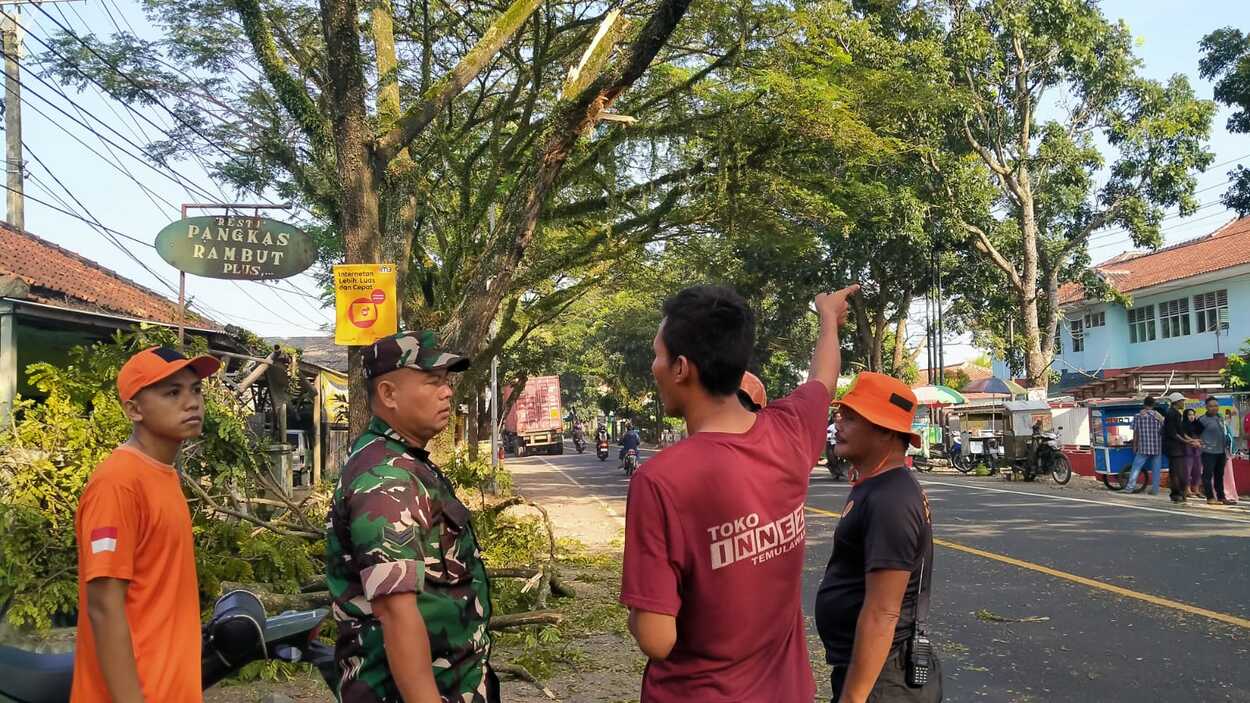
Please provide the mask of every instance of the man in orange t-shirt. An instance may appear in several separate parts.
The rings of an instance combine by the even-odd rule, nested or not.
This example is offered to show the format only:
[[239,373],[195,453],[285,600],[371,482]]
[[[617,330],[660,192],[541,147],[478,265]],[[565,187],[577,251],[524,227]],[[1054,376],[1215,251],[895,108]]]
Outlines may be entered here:
[[124,411],[133,423],[133,434],[95,469],[82,496],[76,517],[79,563],[79,615],[71,703],[201,703],[201,644],[198,590],[190,513],[173,463],[183,441],[201,435],[204,416],[201,380],[217,371],[220,362],[207,355],[190,360],[171,348],[155,347],[134,355],[119,371],[118,388]]

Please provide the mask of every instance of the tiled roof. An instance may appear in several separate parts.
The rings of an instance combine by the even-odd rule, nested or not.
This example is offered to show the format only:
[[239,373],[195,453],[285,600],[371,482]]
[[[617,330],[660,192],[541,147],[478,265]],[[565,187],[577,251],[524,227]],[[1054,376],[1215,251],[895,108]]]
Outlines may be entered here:
[[[967,375],[970,381],[991,377],[993,374],[991,369],[977,365],[971,361],[964,362],[945,366],[943,375],[957,373],[961,371]],[[927,385],[927,377],[928,369],[921,369],[918,373],[916,381],[910,385],[914,388]]]
[[[14,275],[30,286],[29,300],[63,307],[134,318],[173,325],[178,323],[177,303],[170,300],[84,257],[28,233],[17,231],[5,223],[0,223],[0,275]],[[185,323],[189,326],[204,329],[223,330],[224,326],[190,312]]]
[[[1230,222],[1210,234],[1151,252],[1126,252],[1094,267],[1118,292],[1125,293],[1250,263],[1250,215]],[[1084,299],[1084,290],[1079,284],[1069,283],[1061,287],[1059,294],[1061,304],[1078,302]]]

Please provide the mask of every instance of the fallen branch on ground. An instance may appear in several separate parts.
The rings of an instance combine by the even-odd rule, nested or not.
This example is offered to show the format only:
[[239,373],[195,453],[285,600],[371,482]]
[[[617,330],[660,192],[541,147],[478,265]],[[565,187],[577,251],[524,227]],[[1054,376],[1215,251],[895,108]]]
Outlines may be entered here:
[[520,613],[499,615],[491,618],[489,630],[500,630],[539,624],[560,624],[564,618],[563,614],[556,611],[532,611]]
[[545,696],[551,700],[557,700],[555,694],[522,666],[508,663],[499,663],[497,664],[492,664],[492,669],[498,674],[507,674],[525,681],[540,689]]

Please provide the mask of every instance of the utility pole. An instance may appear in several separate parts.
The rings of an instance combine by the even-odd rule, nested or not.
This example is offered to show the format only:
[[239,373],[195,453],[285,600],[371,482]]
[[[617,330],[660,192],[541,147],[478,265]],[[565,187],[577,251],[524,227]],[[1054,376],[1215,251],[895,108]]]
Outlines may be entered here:
[[0,28],[5,56],[5,100],[7,220],[19,232],[24,231],[24,198],[23,194],[24,170],[21,123],[20,53],[21,49],[20,4],[14,4],[4,11]]
[[937,316],[938,363],[940,384],[945,384],[945,360],[944,347],[945,341],[943,303],[944,305],[943,283],[941,266],[940,249],[934,256],[937,288],[936,294]]
[[[491,359],[490,384],[491,455],[492,477],[492,492],[497,492],[497,474],[499,462],[500,439],[499,432],[499,405],[501,401],[498,385],[498,355],[494,354]],[[490,204],[487,211],[489,232],[494,231],[496,217],[494,204]],[[498,332],[498,320],[494,319],[490,327],[490,335],[492,343]]]

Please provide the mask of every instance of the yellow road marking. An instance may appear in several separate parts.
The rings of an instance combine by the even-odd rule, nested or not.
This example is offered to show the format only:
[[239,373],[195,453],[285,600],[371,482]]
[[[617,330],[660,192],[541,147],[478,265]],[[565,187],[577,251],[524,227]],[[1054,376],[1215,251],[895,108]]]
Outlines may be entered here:
[[[1250,629],[1250,620],[1232,615],[1153,595],[1134,591],[1111,584],[1054,569],[1048,567],[952,542],[934,537],[934,544],[1032,571],[1124,597],[1138,600],[1155,605],[1211,619],[1243,628]],[[807,510],[825,516],[840,518],[841,514],[807,505]]]

